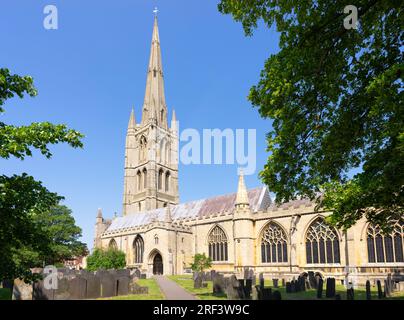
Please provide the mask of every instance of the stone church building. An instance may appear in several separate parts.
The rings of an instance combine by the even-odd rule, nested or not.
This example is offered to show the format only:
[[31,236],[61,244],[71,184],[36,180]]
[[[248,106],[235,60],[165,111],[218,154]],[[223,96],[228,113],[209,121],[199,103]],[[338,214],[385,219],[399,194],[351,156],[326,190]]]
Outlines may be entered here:
[[364,218],[346,232],[331,227],[323,220],[330,212],[316,212],[314,203],[307,200],[297,200],[279,205],[273,204],[266,186],[247,190],[242,173],[238,178],[234,177],[234,193],[186,203],[179,203],[178,176],[178,134],[175,114],[173,110],[170,125],[164,90],[164,77],[157,20],[155,17],[141,122],[136,122],[133,110],[130,116],[126,139],[123,214],[110,220],[104,219],[100,209],[96,219],[94,247],[114,247],[126,252],[127,268],[138,269],[149,276],[153,274],[179,274],[190,272],[190,265],[196,253],[205,253],[213,259],[212,269],[226,273],[235,273],[241,275],[246,266],[269,277],[282,277],[289,278],[313,271],[324,277],[332,276],[338,279],[361,283],[368,279],[386,277],[387,273],[404,274],[403,240],[404,232],[404,222],[397,222],[391,235],[383,235],[377,226],[369,225]]

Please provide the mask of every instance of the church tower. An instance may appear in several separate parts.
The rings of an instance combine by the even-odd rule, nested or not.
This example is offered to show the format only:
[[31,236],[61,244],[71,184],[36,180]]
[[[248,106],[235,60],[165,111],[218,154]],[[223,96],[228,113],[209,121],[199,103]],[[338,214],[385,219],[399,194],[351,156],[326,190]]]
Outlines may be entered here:
[[168,206],[178,204],[179,200],[178,183],[178,131],[175,113],[173,110],[170,127],[168,124],[168,113],[164,90],[164,78],[158,27],[157,17],[155,15],[149,64],[147,74],[146,87],[141,122],[137,125],[133,108],[130,116],[126,139],[125,158],[124,196],[123,201],[123,214],[126,215]]

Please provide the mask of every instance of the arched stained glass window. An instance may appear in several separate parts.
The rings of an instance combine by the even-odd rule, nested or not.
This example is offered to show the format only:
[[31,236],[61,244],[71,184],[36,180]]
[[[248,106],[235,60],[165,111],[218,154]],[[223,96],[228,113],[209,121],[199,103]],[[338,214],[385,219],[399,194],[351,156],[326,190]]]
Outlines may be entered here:
[[213,261],[227,261],[228,259],[228,242],[227,238],[223,229],[218,226],[215,226],[210,233],[208,237],[209,251],[209,256],[212,260]]
[[389,234],[383,234],[378,226],[373,225],[369,225],[367,229],[367,238],[368,260],[369,263],[384,263],[388,262],[392,263],[397,262],[404,262],[403,246],[404,232],[404,221],[399,221],[395,223],[395,224],[391,233]]
[[272,222],[267,225],[263,231],[261,241],[261,261],[264,263],[280,263],[288,261],[287,244],[287,238],[285,233],[281,227],[275,223]]
[[135,238],[135,239],[133,243],[133,251],[134,263],[143,263],[144,244],[143,238],[139,235]]
[[329,226],[323,218],[318,218],[312,223],[308,229],[306,237],[306,259],[308,264],[327,264],[340,263],[339,237],[336,231],[333,227]]

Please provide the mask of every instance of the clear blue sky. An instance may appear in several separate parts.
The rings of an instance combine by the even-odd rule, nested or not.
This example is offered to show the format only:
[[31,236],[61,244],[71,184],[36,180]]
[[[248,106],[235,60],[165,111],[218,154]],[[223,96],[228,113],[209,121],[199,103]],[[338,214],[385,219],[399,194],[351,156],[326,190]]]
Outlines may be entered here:
[[[217,11],[217,1],[187,1],[183,0],[163,1],[128,0],[100,1],[56,0],[50,1],[0,0],[0,25],[1,35],[0,66],[9,68],[13,73],[33,76],[39,94],[36,98],[13,99],[6,102],[6,113],[0,116],[1,121],[11,124],[20,125],[43,121],[63,123],[85,134],[84,149],[73,149],[65,145],[52,146],[53,158],[48,160],[36,152],[33,157],[22,161],[14,159],[0,160],[1,174],[9,174],[27,172],[43,182],[47,188],[66,197],[64,203],[72,209],[77,223],[83,230],[83,240],[92,248],[96,210],[101,207],[106,217],[111,217],[115,211],[120,213],[122,205],[124,153],[125,136],[131,107],[135,107],[136,119],[140,119],[143,100],[153,21],[153,7],[159,6],[159,26],[165,76],[166,98],[170,114],[174,107],[182,129],[193,128],[200,130],[204,128],[253,128],[257,130],[257,173],[246,178],[247,187],[252,188],[261,184],[257,174],[267,159],[265,135],[270,129],[270,121],[261,119],[258,113],[246,99],[250,87],[257,82],[266,58],[278,51],[278,36],[275,31],[260,27],[251,38],[245,38],[241,25]],[[179,165],[179,185],[181,202],[234,192],[237,187],[237,165],[186,165]],[[59,12],[59,30],[45,30],[43,26],[43,8],[48,4],[56,5]]]

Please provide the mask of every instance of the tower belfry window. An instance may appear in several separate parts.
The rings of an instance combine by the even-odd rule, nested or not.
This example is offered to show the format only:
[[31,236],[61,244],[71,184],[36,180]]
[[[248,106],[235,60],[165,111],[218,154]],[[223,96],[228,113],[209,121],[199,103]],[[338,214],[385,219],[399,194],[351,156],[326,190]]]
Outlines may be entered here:
[[157,70],[155,69],[153,69],[153,76],[156,77]]

